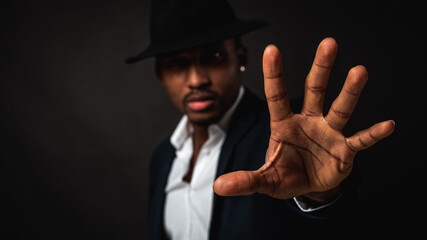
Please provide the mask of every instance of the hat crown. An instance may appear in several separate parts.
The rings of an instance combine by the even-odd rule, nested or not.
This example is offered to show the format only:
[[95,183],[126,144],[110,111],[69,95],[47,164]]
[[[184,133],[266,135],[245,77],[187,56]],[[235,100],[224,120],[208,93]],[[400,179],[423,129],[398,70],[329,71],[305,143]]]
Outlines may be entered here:
[[150,35],[150,44],[145,50],[136,55],[126,59],[126,63],[130,64],[139,61],[148,57],[158,56],[210,43],[221,41],[225,39],[241,35],[266,26],[266,22],[254,19],[250,20],[243,20],[236,17],[232,8],[226,0],[151,0],[150,25],[149,29]]
[[235,21],[236,17],[231,7],[227,1],[223,0],[153,0],[151,4],[150,27],[150,41],[160,43],[170,41],[171,38],[180,38],[185,36],[197,34],[222,25]]

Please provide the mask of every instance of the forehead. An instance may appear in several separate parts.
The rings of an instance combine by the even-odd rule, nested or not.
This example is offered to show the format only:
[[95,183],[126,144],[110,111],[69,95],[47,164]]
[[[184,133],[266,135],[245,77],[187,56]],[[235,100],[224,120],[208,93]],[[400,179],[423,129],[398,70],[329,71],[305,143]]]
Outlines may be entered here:
[[180,56],[184,57],[187,56],[192,56],[197,55],[206,51],[215,50],[231,51],[235,45],[235,41],[233,37],[232,39],[228,39],[221,41],[203,45],[188,49],[183,50],[176,52],[171,53],[156,57],[157,59],[158,60],[165,59],[176,56]]

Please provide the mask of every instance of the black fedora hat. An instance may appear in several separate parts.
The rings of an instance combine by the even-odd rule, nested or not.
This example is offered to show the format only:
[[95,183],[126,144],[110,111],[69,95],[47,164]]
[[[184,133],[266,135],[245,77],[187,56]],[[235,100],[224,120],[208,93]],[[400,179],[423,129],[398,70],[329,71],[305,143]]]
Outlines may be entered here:
[[151,0],[150,25],[150,44],[145,50],[136,55],[126,59],[126,64],[134,63],[146,58],[165,54],[198,46],[219,41],[244,34],[269,25],[265,22],[260,20],[245,20],[237,18],[232,8],[226,0]]

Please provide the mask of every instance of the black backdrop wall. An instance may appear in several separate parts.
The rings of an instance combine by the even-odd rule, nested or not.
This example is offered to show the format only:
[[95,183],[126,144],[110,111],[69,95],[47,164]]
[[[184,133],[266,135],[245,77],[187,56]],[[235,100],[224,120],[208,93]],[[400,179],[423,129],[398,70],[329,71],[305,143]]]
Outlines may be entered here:
[[[147,170],[150,153],[159,141],[168,136],[181,116],[172,106],[160,85],[156,82],[151,59],[131,66],[124,65],[124,59],[148,46],[148,1],[134,0],[108,1],[41,1],[17,0],[2,6],[1,82],[2,98],[2,143],[0,172],[2,235],[14,239],[38,237],[45,239],[91,238],[96,239],[145,239],[147,230]],[[298,1],[256,1],[230,0],[241,18],[262,18],[272,23],[268,28],[244,36],[243,41],[249,48],[250,62],[244,77],[245,84],[261,96],[263,92],[261,61],[263,47],[273,42],[282,50],[286,81],[291,97],[302,96],[305,76],[310,68],[317,44],[325,37],[331,36],[336,39],[340,47],[329,85],[327,107],[339,92],[349,68],[361,63],[368,68],[370,78],[355,113],[346,130],[347,135],[381,120],[394,119],[397,124],[396,132],[390,137],[369,150],[360,153],[358,158],[365,187],[361,194],[364,198],[364,218],[353,222],[355,231],[378,229],[378,233],[401,231],[408,233],[416,231],[421,223],[414,218],[422,217],[425,161],[424,146],[425,123],[422,116],[426,104],[425,83],[426,79],[425,42],[425,7],[406,1],[401,5],[384,5],[366,1],[334,3],[327,1],[308,2]]]

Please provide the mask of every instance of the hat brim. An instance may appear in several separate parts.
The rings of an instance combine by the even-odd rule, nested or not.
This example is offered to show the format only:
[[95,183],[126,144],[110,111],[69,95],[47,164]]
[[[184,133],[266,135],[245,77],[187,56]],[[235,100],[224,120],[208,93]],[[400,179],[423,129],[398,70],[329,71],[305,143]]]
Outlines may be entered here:
[[239,36],[264,27],[268,25],[268,23],[264,21],[258,20],[247,20],[235,19],[237,20],[224,26],[220,26],[215,28],[208,31],[201,32],[184,38],[175,39],[167,43],[161,44],[153,44],[148,46],[145,50],[138,54],[130,57],[126,59],[126,64],[131,64],[147,58],[166,54],[199,46],[202,45],[219,41],[237,36]]

